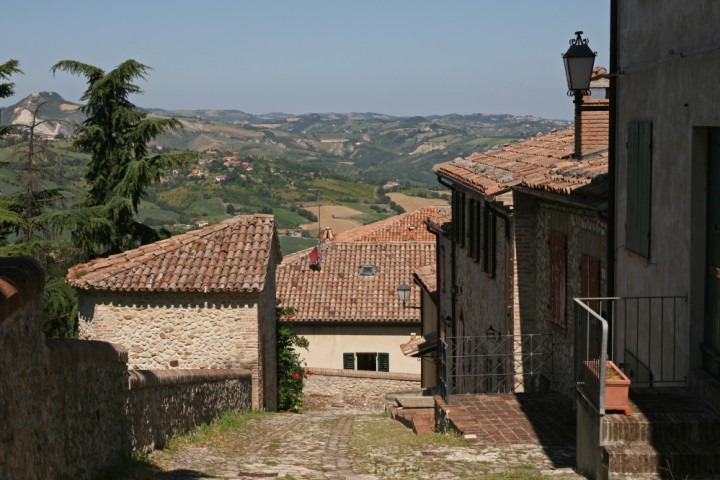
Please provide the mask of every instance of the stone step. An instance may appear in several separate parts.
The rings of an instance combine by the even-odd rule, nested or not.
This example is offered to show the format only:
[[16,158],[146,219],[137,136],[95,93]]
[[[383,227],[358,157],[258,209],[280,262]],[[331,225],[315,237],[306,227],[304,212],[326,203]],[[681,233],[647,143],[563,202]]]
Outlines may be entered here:
[[683,478],[687,475],[708,475],[720,473],[720,445],[714,444],[679,443],[654,446],[642,444],[607,445],[603,449],[603,462],[609,471],[620,476],[624,474],[650,475],[654,474],[677,478]]

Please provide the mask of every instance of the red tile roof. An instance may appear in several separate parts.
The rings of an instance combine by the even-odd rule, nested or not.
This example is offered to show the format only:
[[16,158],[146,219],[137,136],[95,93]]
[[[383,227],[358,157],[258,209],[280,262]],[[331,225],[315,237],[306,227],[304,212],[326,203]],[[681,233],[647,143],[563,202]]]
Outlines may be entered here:
[[[584,154],[580,159],[573,159],[575,135],[575,127],[540,135],[494,150],[475,154],[435,166],[435,170],[439,175],[476,190],[485,195],[495,195],[517,186],[538,190],[564,194],[575,194],[593,197],[602,197],[607,195],[608,143],[608,116],[606,111],[589,111],[583,113],[581,134]],[[606,99],[586,102],[590,105],[607,104]]]
[[[416,323],[420,321],[420,302],[419,287],[412,282],[413,271],[416,267],[435,263],[435,242],[374,242],[360,241],[356,242],[331,242],[323,244],[321,250],[321,269],[317,271],[311,270],[306,256],[297,257],[291,262],[282,264],[277,270],[277,296],[281,305],[295,308],[296,313],[291,322],[394,323]],[[398,298],[397,288],[402,282],[410,285],[412,290],[405,309]],[[375,266],[375,274],[370,276],[359,275],[362,266]]]
[[250,292],[263,290],[272,248],[278,248],[273,215],[247,215],[236,217],[202,229],[179,235],[118,254],[74,266],[68,272],[66,280],[71,286],[84,290],[100,290],[146,292]]
[[414,279],[424,288],[431,294],[437,290],[437,284],[436,265],[432,264],[421,267],[415,269],[413,273],[414,273]]
[[413,211],[399,215],[335,235],[335,241],[378,242],[417,241],[435,241],[435,234],[429,233],[424,222],[429,219],[436,221],[450,216],[449,207],[424,207]]

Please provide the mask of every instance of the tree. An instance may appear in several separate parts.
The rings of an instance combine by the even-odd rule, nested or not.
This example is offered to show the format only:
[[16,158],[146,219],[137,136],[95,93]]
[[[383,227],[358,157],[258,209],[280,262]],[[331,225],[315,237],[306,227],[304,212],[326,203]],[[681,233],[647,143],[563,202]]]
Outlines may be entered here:
[[11,158],[18,159],[23,163],[18,179],[20,190],[14,197],[15,201],[15,210],[21,220],[15,225],[15,229],[21,241],[28,242],[33,241],[39,231],[47,239],[51,239],[52,233],[62,229],[62,225],[47,223],[43,214],[51,205],[61,203],[63,199],[61,188],[43,189],[40,173],[48,173],[47,169],[43,168],[42,163],[46,161],[51,153],[43,141],[38,143],[36,129],[51,120],[38,120],[38,113],[47,102],[41,102],[34,110],[29,124],[12,124],[8,126],[15,131],[20,130],[28,134],[27,139],[15,147]]
[[97,67],[72,60],[62,60],[50,69],[55,75],[58,71],[85,77],[88,86],[80,100],[87,102],[81,109],[87,118],[76,130],[75,148],[92,155],[86,177],[89,189],[85,198],[76,210],[65,214],[66,221],[72,226],[74,242],[90,257],[118,252],[157,240],[159,236],[155,230],[135,220],[139,202],[145,196],[147,187],[160,181],[169,170],[180,166],[197,155],[189,153],[178,153],[149,155],[148,143],[160,134],[181,127],[181,123],[174,118],[162,119],[150,118],[129,101],[130,95],[143,93],[140,87],[133,82],[139,79],[144,80],[150,68],[130,58],[108,73]]
[[[8,80],[14,74],[23,72],[18,68],[19,64],[19,60],[11,59],[0,65],[0,80]],[[14,88],[15,84],[12,82],[0,82],[0,98],[6,98],[12,96],[14,93]],[[3,127],[0,117],[0,138],[6,131]]]

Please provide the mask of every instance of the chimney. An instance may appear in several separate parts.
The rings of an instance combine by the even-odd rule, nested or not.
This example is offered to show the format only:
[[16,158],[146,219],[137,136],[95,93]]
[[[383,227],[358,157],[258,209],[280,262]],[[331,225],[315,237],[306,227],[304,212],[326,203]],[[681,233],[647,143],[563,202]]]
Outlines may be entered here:
[[591,78],[590,87],[592,91],[605,90],[604,95],[593,98],[589,95],[581,97],[581,104],[575,107],[575,144],[574,157],[579,160],[585,156],[608,148],[609,124],[609,101],[607,97],[607,93],[609,86],[609,78],[605,67],[595,67]]
[[331,227],[325,227],[321,232],[320,237],[320,241],[323,243],[328,241],[332,241],[334,238],[334,234]]

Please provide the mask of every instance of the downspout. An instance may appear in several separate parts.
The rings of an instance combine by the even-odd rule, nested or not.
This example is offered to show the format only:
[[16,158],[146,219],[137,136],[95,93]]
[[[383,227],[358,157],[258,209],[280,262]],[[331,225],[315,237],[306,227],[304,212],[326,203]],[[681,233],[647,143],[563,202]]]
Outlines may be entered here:
[[[452,281],[450,286],[451,296],[451,313],[452,325],[451,332],[446,332],[446,338],[452,335],[452,328],[454,328],[456,316],[456,308],[458,288],[456,282],[456,242],[454,236],[454,232],[452,232],[450,236],[451,244],[451,259],[450,272]],[[447,183],[442,177],[438,176],[439,183],[451,190],[451,192],[455,193],[454,185],[451,183]]]
[[617,141],[616,130],[618,97],[617,92],[617,75],[619,66],[618,57],[618,0],[611,0],[610,13],[610,70],[608,95],[610,104],[609,108],[608,167],[608,215],[607,238],[607,290],[606,295],[610,297],[615,296],[615,245],[616,223],[616,184]]

